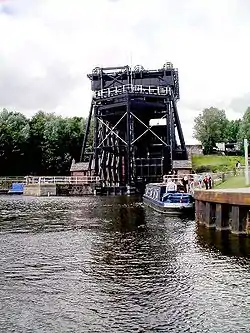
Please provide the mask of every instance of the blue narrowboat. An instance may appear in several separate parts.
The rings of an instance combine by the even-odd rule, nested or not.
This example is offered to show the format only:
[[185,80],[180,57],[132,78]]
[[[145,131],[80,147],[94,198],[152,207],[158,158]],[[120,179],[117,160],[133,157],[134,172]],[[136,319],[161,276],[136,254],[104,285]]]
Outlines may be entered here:
[[8,192],[8,194],[23,194],[24,186],[24,184],[22,183],[12,183],[12,187],[11,188]]
[[143,202],[148,206],[161,213],[173,215],[194,214],[195,208],[194,197],[189,193],[179,192],[176,190],[172,191],[168,191],[167,184],[163,183],[159,184],[150,183],[146,185],[145,192],[143,196]]

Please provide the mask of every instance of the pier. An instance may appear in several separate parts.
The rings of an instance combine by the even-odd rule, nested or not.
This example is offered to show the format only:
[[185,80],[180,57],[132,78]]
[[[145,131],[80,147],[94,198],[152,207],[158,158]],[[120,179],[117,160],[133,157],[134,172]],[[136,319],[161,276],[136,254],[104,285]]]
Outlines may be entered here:
[[224,189],[200,190],[196,189],[194,192],[195,201],[196,221],[200,224],[202,224],[209,228],[214,228],[217,230],[228,230],[232,233],[237,235],[244,234],[250,234],[250,216],[249,212],[250,208],[250,188],[237,188],[235,189]]

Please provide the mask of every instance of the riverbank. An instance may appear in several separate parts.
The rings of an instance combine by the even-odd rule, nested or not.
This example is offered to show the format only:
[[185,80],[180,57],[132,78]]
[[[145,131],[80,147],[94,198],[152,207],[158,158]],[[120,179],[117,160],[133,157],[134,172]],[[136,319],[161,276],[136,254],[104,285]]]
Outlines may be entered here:
[[233,171],[238,160],[243,166],[244,162],[244,157],[240,156],[231,156],[209,155],[193,155],[192,158],[192,166],[194,170],[198,173],[206,172],[210,172],[214,173],[221,172]]
[[223,182],[215,186],[215,189],[230,189],[241,188],[250,187],[250,186],[246,186],[245,179],[246,178],[242,175],[238,176],[233,176],[229,178]]

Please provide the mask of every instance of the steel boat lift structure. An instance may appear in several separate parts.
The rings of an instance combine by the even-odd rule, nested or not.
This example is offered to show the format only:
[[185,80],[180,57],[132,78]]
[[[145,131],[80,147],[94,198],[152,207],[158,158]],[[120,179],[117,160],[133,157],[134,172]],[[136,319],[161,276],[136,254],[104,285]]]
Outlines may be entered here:
[[[96,67],[88,77],[91,81],[91,88],[93,92],[93,96],[87,123],[80,161],[89,161],[89,171],[91,175],[99,176],[104,187],[121,187],[126,188],[128,192],[132,189],[141,189],[146,183],[162,181],[162,177],[173,169],[173,162],[177,160],[187,161],[188,157],[176,103],[179,99],[179,85],[178,70],[168,61],[162,68],[155,70],[146,70],[141,66],[135,66],[133,70],[130,66],[102,68]],[[94,134],[93,149],[90,154],[86,151],[92,120],[94,127]]]

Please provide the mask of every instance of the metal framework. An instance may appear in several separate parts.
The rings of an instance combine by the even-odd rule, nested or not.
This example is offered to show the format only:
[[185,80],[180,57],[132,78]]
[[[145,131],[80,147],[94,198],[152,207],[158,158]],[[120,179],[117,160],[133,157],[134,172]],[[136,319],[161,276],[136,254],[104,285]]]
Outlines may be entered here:
[[167,63],[159,70],[146,70],[141,66],[137,66],[132,70],[129,66],[106,68],[96,68],[87,76],[91,80],[93,95],[80,160],[86,160],[86,147],[90,131],[91,121],[93,121],[94,129],[94,139],[93,150],[89,157],[89,168],[92,174],[100,177],[105,186],[116,186],[137,187],[142,183],[161,181],[163,175],[172,170],[173,160],[187,160],[187,152],[176,104],[179,98],[179,87],[178,70],[173,67],[172,63]]

